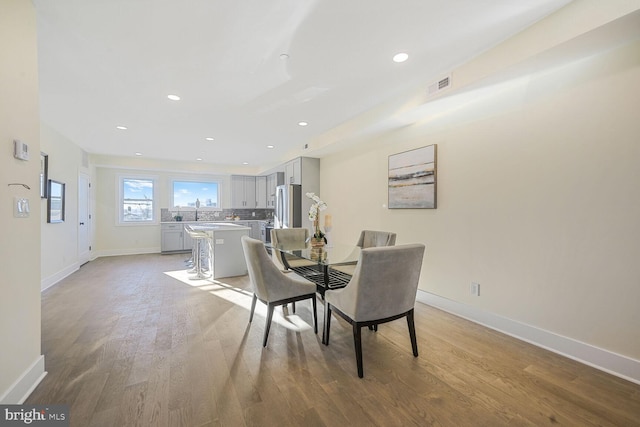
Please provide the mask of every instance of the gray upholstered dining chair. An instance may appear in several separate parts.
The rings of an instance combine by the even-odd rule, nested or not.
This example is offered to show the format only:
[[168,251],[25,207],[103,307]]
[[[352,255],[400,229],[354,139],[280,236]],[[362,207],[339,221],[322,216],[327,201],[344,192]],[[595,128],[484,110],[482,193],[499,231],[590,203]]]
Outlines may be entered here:
[[[280,246],[286,248],[297,249],[295,248],[301,249],[305,248],[309,237],[309,229],[305,228],[275,228],[271,230],[271,244],[274,246]],[[310,261],[290,255],[287,255],[277,250],[272,250],[272,258],[274,263],[282,270],[286,269],[285,261],[282,258],[286,258],[287,265],[291,267],[314,265],[314,263]]]
[[394,246],[396,241],[396,233],[383,231],[362,230],[358,241],[356,245],[363,249],[371,247],[390,246]]
[[253,290],[253,297],[249,320],[251,324],[257,300],[259,300],[267,305],[267,316],[262,347],[266,346],[274,310],[276,306],[283,305],[306,299],[312,299],[313,311],[314,330],[317,335],[317,318],[316,285],[294,273],[285,274],[279,270],[269,257],[263,242],[243,235],[241,240],[250,279]]
[[325,302],[323,344],[329,345],[331,315],[333,311],[352,324],[357,365],[358,377],[363,378],[363,363],[361,337],[361,328],[365,326],[369,327],[401,318],[406,317],[414,356],[418,357],[418,352],[414,321],[414,308],[418,284],[425,248],[424,244],[407,244],[407,245],[367,248],[362,250],[353,277],[345,288],[325,291]]
[[[394,246],[396,241],[396,233],[384,231],[362,230],[356,245],[362,249],[371,247],[390,246]],[[351,264],[338,265],[333,267],[335,269],[353,276],[355,269],[355,263]]]

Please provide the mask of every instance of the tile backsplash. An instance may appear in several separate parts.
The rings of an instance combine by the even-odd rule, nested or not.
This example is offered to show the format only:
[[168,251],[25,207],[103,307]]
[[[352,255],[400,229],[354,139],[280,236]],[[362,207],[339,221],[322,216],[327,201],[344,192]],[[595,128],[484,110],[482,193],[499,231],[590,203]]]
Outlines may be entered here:
[[166,222],[175,221],[175,216],[182,216],[182,221],[225,221],[226,216],[239,216],[241,220],[267,220],[273,218],[273,209],[227,209],[212,211],[214,210],[184,210],[161,208],[161,221]]

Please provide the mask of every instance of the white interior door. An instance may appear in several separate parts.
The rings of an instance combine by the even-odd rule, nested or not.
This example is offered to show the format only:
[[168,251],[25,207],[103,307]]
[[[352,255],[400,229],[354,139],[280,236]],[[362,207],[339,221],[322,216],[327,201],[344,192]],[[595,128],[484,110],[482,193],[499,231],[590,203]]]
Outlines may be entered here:
[[91,255],[90,232],[90,221],[91,217],[89,212],[90,194],[90,189],[89,176],[80,172],[79,176],[78,193],[78,260],[80,265],[90,261]]

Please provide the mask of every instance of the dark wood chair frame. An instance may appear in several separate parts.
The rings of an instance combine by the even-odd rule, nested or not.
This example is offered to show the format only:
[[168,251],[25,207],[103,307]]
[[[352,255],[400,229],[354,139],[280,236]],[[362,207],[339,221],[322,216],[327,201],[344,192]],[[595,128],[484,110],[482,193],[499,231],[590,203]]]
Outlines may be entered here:
[[[276,301],[268,302],[261,299],[259,300],[267,306],[267,314],[263,342],[263,347],[266,347],[271,324],[274,310],[276,306],[285,305],[292,302],[293,313],[295,313],[295,302],[307,299],[311,299],[313,304],[314,330],[317,335],[318,331],[317,312],[316,292],[299,296]],[[251,308],[249,322],[251,324],[253,317],[257,300],[259,299],[254,292]]]
[[355,321],[335,307],[328,303],[325,304],[324,319],[323,343],[329,346],[329,340],[331,317],[333,310],[352,325],[353,331],[358,376],[363,379],[363,359],[361,337],[361,327],[367,327],[371,330],[377,331],[377,325],[406,317],[408,326],[412,349],[414,357],[418,357],[418,351],[414,319],[414,308],[408,311],[394,316],[382,319],[360,322]]

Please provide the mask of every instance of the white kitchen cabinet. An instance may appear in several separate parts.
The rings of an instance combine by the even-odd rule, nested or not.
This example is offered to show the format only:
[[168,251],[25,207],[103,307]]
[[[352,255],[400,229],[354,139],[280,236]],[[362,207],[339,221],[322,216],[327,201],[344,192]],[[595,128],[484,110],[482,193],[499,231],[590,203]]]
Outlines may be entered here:
[[261,240],[261,234],[260,225],[261,221],[257,220],[249,220],[247,221],[233,221],[233,224],[239,225],[245,227],[251,228],[251,230],[249,234],[249,237],[256,239]]
[[189,233],[185,230],[183,233],[183,250],[187,251],[191,251],[193,249],[194,245],[194,240]]
[[255,179],[256,203],[256,208],[267,208],[267,176],[256,176]]
[[249,221],[250,225],[249,223],[251,229],[250,236],[251,237],[255,239],[261,240],[261,226],[260,221]]
[[285,164],[285,183],[290,184],[297,184],[302,185],[302,158],[297,158],[290,161]]
[[249,209],[256,208],[256,180],[254,176],[231,175],[231,207],[235,209]]
[[182,223],[176,222],[178,223],[161,224],[161,252],[167,252],[182,251],[184,247],[183,238],[184,229]]
[[277,172],[267,176],[267,203],[266,207],[270,209],[275,208],[275,201],[276,187],[279,185],[283,185],[285,182],[284,172]]

